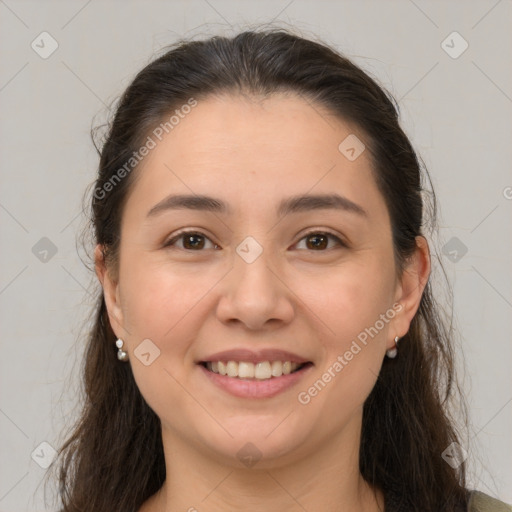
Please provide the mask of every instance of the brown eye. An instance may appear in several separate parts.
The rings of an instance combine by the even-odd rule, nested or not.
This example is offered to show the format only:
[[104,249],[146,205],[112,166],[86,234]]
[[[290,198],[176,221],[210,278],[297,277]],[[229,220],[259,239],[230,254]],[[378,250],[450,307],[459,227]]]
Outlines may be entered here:
[[326,235],[322,234],[313,234],[315,235],[310,235],[307,237],[307,244],[308,248],[313,249],[325,249],[328,245],[328,238]]
[[[199,251],[210,248],[216,249],[219,247],[210,240],[210,239],[201,233],[197,232],[182,232],[177,235],[165,243],[164,247],[176,247],[179,249],[190,251]],[[206,246],[209,242],[210,247]],[[181,244],[177,243],[181,241]]]
[[343,247],[347,245],[343,243],[340,238],[330,233],[324,232],[310,232],[299,241],[298,245],[304,240],[306,241],[305,244],[307,250],[322,252],[326,249],[333,247],[329,247],[329,241],[334,240],[336,245]]
[[187,235],[183,235],[183,245],[185,249],[201,249],[204,247],[205,243],[204,237],[202,235],[194,234],[185,234]]

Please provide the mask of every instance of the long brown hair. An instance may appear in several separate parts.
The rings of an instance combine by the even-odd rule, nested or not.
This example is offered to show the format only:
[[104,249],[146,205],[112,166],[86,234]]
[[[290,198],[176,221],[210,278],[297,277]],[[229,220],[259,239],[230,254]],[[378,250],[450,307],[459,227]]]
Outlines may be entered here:
[[[366,73],[347,58],[323,43],[295,35],[284,29],[245,31],[233,37],[212,37],[206,40],[180,41],[140,71],[121,98],[100,149],[99,171],[89,200],[94,243],[103,245],[107,265],[115,276],[119,247],[120,223],[127,194],[133,185],[135,170],[123,173],[122,179],[109,186],[154,128],[190,98],[201,99],[217,93],[268,95],[280,91],[295,92],[312,104],[322,106],[339,118],[354,123],[361,130],[372,159],[374,176],[390,214],[395,257],[399,271],[416,247],[415,237],[421,235],[429,222],[435,226],[435,194],[424,194],[430,183],[428,174],[400,125],[396,102]],[[435,301],[428,281],[409,331],[400,343],[399,356],[392,360],[386,358],[375,386],[364,405],[359,470],[370,484],[403,497],[411,511],[455,511],[457,503],[464,502],[465,463],[454,469],[442,459],[442,452],[459,438],[447,406],[454,396],[464,405],[454,374],[452,332]],[[109,323],[103,293],[99,290],[94,315],[94,325],[88,336],[83,367],[83,408],[79,419],[60,450],[56,469],[63,512],[88,512],[137,511],[144,502],[161,487],[166,477],[159,419],[146,403],[137,387],[129,364],[120,364],[116,357],[115,336]],[[424,197],[431,198],[429,217],[425,217]]]

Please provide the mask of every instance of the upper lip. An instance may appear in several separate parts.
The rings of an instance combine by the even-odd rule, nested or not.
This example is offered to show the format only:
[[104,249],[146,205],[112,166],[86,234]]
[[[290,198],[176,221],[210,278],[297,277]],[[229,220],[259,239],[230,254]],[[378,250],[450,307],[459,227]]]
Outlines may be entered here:
[[240,348],[214,353],[200,360],[199,362],[224,361],[250,362],[255,363],[265,361],[288,361],[298,363],[306,363],[311,361],[296,354],[287,351],[274,349],[262,349],[254,351]]

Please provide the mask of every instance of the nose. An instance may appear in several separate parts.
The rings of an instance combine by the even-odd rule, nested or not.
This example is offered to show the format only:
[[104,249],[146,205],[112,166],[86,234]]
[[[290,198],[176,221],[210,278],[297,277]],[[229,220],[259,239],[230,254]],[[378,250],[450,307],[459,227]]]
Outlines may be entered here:
[[265,251],[254,261],[249,263],[236,254],[233,268],[223,281],[220,299],[217,306],[217,316],[220,321],[229,324],[241,323],[249,330],[260,330],[287,324],[291,322],[295,313],[293,301],[294,294],[288,286],[285,278],[275,265],[271,265]]

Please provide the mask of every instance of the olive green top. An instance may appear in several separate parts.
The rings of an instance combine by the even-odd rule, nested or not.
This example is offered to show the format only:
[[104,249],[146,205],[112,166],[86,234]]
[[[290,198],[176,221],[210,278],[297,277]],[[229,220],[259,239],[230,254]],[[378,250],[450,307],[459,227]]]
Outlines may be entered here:
[[[467,490],[467,505],[462,503],[456,508],[457,512],[512,512],[512,506],[505,503],[482,492],[475,490]],[[409,512],[412,508],[416,509],[416,507],[411,507],[411,501],[395,490],[388,489],[385,494],[385,512]]]
[[472,491],[470,494],[470,498],[468,506],[468,512],[512,512],[512,506],[507,504],[492,497],[482,492],[478,491]]

